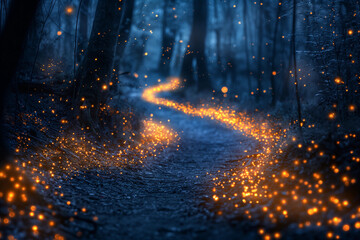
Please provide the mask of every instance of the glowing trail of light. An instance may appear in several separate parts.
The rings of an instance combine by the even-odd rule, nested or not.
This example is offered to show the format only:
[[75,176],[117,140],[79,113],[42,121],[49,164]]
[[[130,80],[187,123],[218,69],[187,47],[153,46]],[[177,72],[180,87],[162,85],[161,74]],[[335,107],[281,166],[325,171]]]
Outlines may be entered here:
[[275,133],[272,129],[267,126],[267,123],[256,123],[245,113],[239,113],[229,108],[217,107],[195,107],[188,103],[186,104],[180,103],[163,98],[157,97],[158,93],[176,90],[181,87],[180,80],[177,78],[171,78],[169,82],[150,87],[145,89],[141,97],[146,101],[154,104],[168,107],[182,112],[188,115],[202,117],[207,117],[213,120],[220,122],[233,129],[241,132],[245,135],[266,143],[275,142],[280,139],[280,135]]
[[[269,127],[267,123],[257,123],[245,113],[239,113],[229,108],[223,108],[222,106],[214,107],[208,107],[204,105],[201,107],[195,107],[188,103],[184,104],[163,98],[157,97],[158,93],[175,90],[181,87],[180,80],[177,78],[172,78],[167,82],[156,86],[150,87],[144,90],[142,97],[145,101],[158,105],[165,106],[180,111],[188,115],[202,117],[206,117],[224,124],[230,128],[239,131],[246,136],[254,138],[260,142],[261,142],[262,151],[257,153],[254,158],[251,159],[251,164],[248,166],[242,166],[237,174],[242,180],[248,183],[248,186],[244,187],[241,194],[244,198],[252,198],[254,202],[258,202],[258,200],[254,200],[254,196],[256,199],[263,194],[258,194],[262,188],[261,182],[262,178],[262,170],[268,161],[270,153],[275,143],[280,139],[281,131],[276,131]],[[218,197],[214,194],[214,198],[215,202]]]
[[[262,199],[268,199],[268,190],[264,183],[265,180],[264,171],[270,160],[270,154],[273,149],[275,144],[279,142],[281,136],[287,130],[274,129],[265,122],[256,121],[247,114],[239,112],[229,108],[225,108],[221,106],[216,107],[203,105],[200,107],[193,106],[189,103],[184,104],[156,96],[161,92],[172,91],[177,89],[181,86],[179,78],[172,78],[169,82],[165,83],[145,89],[141,97],[146,101],[154,104],[168,107],[192,116],[202,117],[206,117],[221,123],[232,129],[239,131],[244,135],[255,139],[259,141],[262,149],[255,154],[248,156],[248,160],[242,161],[233,172],[233,177],[230,188],[234,188],[237,184],[236,192],[233,197],[240,197],[242,204],[251,203],[260,204]],[[215,175],[213,179],[215,185],[213,192],[213,201],[220,201],[221,195],[218,195],[218,190],[223,191],[225,187],[225,182]],[[221,198],[227,198],[224,193]]]
[[[160,93],[178,89],[181,84],[179,79],[173,77],[169,82],[145,89],[142,96],[144,100],[154,104],[168,107],[192,116],[205,117],[221,122],[231,129],[238,130],[246,136],[257,139],[261,144],[261,150],[256,153],[240,159],[238,164],[232,169],[211,174],[214,184],[212,200],[218,203],[214,205],[218,215],[227,215],[232,216],[240,212],[246,219],[252,219],[261,216],[264,228],[259,228],[258,233],[265,239],[278,239],[282,237],[281,230],[287,231],[286,226],[296,226],[300,229],[311,226],[316,227],[328,238],[339,239],[342,233],[354,231],[355,234],[360,228],[360,206],[356,207],[356,199],[350,202],[349,195],[344,193],[344,188],[356,183],[356,178],[341,174],[338,182],[343,182],[344,186],[340,185],[338,187],[326,175],[333,174],[317,163],[327,161],[323,159],[325,154],[313,140],[307,148],[301,143],[294,145],[296,138],[292,139],[293,144],[289,146],[289,138],[287,129],[282,129],[270,125],[264,122],[250,118],[247,113],[238,113],[229,108],[217,107],[203,105],[196,107],[188,103],[184,104],[156,96]],[[302,159],[289,157],[288,152],[305,149],[313,154],[308,160],[303,153]],[[341,170],[334,164],[338,156],[328,153],[334,163],[330,167],[334,174],[338,174]],[[306,164],[316,159],[317,165],[310,166]],[[360,162],[360,157],[353,156],[352,161]],[[355,138],[356,134],[345,135],[346,141],[351,135]],[[310,173],[310,167],[320,171]],[[346,165],[346,171],[350,171],[350,165]],[[354,149],[349,152],[354,155]],[[275,150],[277,154],[272,154]]]

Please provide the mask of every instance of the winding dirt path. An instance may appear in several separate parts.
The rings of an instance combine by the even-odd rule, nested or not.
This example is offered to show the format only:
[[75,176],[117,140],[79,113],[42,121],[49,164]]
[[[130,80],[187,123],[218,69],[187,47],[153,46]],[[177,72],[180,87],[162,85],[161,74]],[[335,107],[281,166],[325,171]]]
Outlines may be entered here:
[[213,201],[211,193],[212,186],[211,177],[206,173],[214,173],[229,167],[237,159],[245,155],[244,150],[254,149],[259,143],[244,136],[238,132],[220,125],[213,121],[187,115],[181,112],[164,107],[160,108],[155,105],[144,101],[139,103],[145,111],[146,117],[153,113],[153,118],[164,123],[179,133],[180,141],[175,143],[155,158],[148,158],[143,168],[132,169],[131,171],[113,169],[109,172],[97,171],[87,173],[85,177],[78,177],[65,183],[69,189],[73,180],[76,185],[81,185],[80,189],[74,189],[74,205],[81,205],[90,206],[86,213],[98,216],[99,227],[93,237],[101,239],[257,239],[256,229],[250,232],[247,225],[238,221],[230,222],[220,218],[213,218],[202,205],[206,201]]

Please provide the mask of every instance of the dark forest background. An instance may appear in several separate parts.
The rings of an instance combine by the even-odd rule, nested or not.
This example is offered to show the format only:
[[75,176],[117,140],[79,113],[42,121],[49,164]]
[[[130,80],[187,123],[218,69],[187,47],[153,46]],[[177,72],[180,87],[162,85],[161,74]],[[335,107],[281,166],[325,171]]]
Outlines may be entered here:
[[[358,65],[358,1],[351,1],[193,1],[182,2],[173,0],[161,1],[93,1],[89,0],[75,1],[52,0],[39,2],[34,16],[29,23],[29,30],[26,36],[24,48],[11,89],[16,95],[17,101],[10,101],[12,110],[26,107],[26,100],[19,98],[19,91],[31,94],[34,87],[41,88],[45,91],[57,91],[56,87],[67,88],[64,98],[74,106],[75,115],[82,98],[86,96],[86,104],[99,106],[108,100],[101,96],[106,85],[113,91],[112,95],[120,96],[123,83],[121,74],[142,76],[154,73],[164,76],[179,76],[186,81],[186,86],[199,91],[214,90],[219,92],[224,85],[229,89],[228,97],[244,105],[264,109],[275,108],[296,113],[296,119],[303,124],[302,111],[311,111],[311,116],[319,120],[329,118],[329,113],[343,120],[357,113],[359,84]],[[6,18],[11,12],[12,1],[2,0],[1,5],[1,29],[6,29]],[[8,63],[5,59],[2,67],[7,68]],[[97,118],[96,113],[91,113],[93,120]],[[96,106],[94,112],[98,111]]]
[[[13,157],[20,158],[33,157],[40,148],[54,149],[67,141],[61,138],[62,134],[94,144],[89,148],[119,146],[126,148],[128,139],[138,144],[144,114],[138,102],[131,100],[140,90],[171,77],[179,77],[184,87],[170,96],[181,101],[191,101],[200,104],[211,98],[236,107],[238,111],[252,113],[256,119],[258,113],[273,117],[293,132],[297,139],[289,148],[290,155],[299,153],[295,149],[317,142],[326,146],[338,156],[347,155],[350,149],[358,149],[355,144],[343,148],[338,139],[349,132],[357,133],[359,120],[360,62],[360,4],[358,0],[293,0],[289,1],[253,0],[196,0],[188,1],[162,0],[0,0],[0,21],[1,137],[0,146],[2,163],[14,163]],[[60,163],[64,172],[71,161],[90,154],[86,151],[60,150],[69,157]],[[33,199],[46,206],[46,201],[41,194],[34,193]],[[329,153],[329,159],[313,167],[320,171],[331,162]],[[351,167],[353,176],[359,171]],[[40,156],[44,158],[48,157],[47,152]]]

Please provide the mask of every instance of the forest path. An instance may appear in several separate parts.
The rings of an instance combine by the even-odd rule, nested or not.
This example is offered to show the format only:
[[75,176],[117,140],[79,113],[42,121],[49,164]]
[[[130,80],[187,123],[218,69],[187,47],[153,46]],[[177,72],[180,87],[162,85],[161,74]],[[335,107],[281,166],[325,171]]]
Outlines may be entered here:
[[161,121],[167,126],[178,132],[181,139],[156,157],[150,157],[145,160],[145,167],[129,171],[118,169],[111,169],[111,171],[99,171],[87,173],[85,178],[79,177],[73,179],[77,184],[81,183],[84,193],[74,199],[88,208],[87,212],[99,217],[99,227],[94,237],[102,239],[131,239],[252,239],[257,238],[256,231],[245,232],[245,223],[233,223],[220,219],[211,218],[201,206],[204,201],[213,201],[211,191],[213,184],[210,176],[206,173],[214,173],[229,167],[236,160],[245,155],[244,150],[254,149],[258,143],[236,132],[208,119],[193,117],[171,109],[154,105],[138,99],[138,103],[145,112],[145,116],[152,114],[154,120]]

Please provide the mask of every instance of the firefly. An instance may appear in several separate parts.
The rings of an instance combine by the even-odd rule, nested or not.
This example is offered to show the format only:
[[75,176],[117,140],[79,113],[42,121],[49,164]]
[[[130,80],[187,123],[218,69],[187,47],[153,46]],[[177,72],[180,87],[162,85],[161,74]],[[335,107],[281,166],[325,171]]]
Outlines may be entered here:
[[348,111],[354,112],[356,108],[356,106],[354,105],[349,105],[348,109],[350,110]]
[[331,113],[330,112],[328,116],[329,118],[330,119],[334,119],[336,115],[334,114],[336,113],[332,112]]
[[340,77],[336,77],[334,80],[334,81],[336,84],[340,84],[343,83],[341,78]]
[[222,93],[224,93],[224,94],[228,92],[228,88],[225,86],[224,85],[221,89]]
[[72,15],[74,11],[74,8],[71,6],[67,6],[65,9],[65,13],[68,15]]

